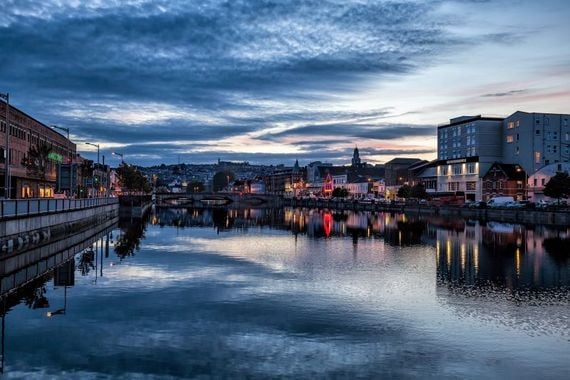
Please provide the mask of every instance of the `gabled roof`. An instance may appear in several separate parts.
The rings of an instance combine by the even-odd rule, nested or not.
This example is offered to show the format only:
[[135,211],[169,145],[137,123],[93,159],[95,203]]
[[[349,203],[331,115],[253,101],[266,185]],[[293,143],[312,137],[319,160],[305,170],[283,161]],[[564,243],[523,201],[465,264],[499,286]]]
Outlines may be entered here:
[[526,181],[526,173],[520,165],[516,164],[507,164],[495,162],[489,169],[485,175],[489,174],[493,169],[497,168],[504,172],[506,176],[510,179],[515,180],[521,180]]

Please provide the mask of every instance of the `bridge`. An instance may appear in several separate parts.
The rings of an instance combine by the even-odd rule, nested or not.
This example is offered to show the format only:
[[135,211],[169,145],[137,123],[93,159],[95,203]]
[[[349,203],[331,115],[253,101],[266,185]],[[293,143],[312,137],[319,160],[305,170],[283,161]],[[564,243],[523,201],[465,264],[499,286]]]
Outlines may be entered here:
[[280,198],[276,196],[264,194],[220,193],[208,193],[194,193],[190,194],[184,193],[155,193],[155,206],[160,207],[200,208],[224,207],[243,208],[254,208],[275,207],[280,205]]

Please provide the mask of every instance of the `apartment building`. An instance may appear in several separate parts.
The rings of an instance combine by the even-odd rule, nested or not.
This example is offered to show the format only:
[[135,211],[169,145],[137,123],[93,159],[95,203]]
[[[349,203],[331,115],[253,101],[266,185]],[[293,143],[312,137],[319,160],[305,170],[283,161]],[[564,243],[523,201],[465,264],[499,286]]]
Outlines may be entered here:
[[504,119],[503,125],[503,163],[522,165],[527,173],[531,174],[546,166],[553,164],[570,162],[570,115],[566,114],[532,113],[518,111]]
[[438,192],[464,192],[467,200],[482,200],[482,194],[481,179],[494,163],[502,160],[502,132],[503,118],[493,117],[478,116],[463,116],[451,119],[448,123],[438,126],[438,156],[436,173],[438,186]]

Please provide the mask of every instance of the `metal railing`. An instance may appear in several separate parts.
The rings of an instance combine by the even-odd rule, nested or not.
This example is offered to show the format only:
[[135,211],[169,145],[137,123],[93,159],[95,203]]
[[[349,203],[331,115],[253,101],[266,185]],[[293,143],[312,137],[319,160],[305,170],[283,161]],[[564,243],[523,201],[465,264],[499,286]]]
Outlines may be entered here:
[[0,219],[16,217],[24,217],[50,213],[69,211],[101,206],[116,204],[119,202],[117,198],[98,198],[76,199],[54,199],[39,198],[35,199],[26,199],[4,200],[0,200]]

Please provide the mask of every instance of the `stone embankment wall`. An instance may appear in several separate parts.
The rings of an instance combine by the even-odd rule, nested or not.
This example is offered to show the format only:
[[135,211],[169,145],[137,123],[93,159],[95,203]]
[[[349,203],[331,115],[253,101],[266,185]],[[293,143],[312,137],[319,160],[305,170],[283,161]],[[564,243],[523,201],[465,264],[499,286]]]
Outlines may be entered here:
[[110,204],[63,211],[48,212],[46,213],[27,216],[23,215],[16,217],[0,219],[0,249],[2,254],[25,249],[31,245],[76,232],[88,226],[96,225],[118,216],[119,204],[117,203]]
[[334,210],[371,211],[384,212],[394,212],[421,215],[436,215],[474,219],[515,223],[570,226],[570,210],[558,210],[554,211],[548,210],[516,209],[500,208],[502,209],[474,209],[459,207],[443,207],[412,205],[402,205],[376,204],[347,201],[304,200],[300,199],[283,199],[283,206],[329,209]]

